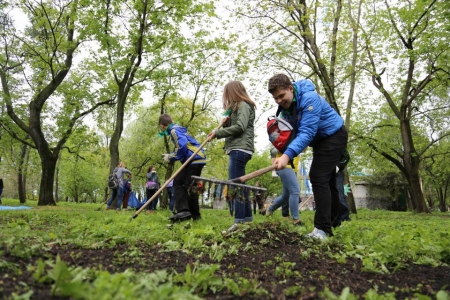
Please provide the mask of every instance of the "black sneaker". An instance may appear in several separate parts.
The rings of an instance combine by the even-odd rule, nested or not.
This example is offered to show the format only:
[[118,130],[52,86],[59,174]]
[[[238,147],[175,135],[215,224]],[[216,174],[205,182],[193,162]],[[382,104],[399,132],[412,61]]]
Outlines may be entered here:
[[183,221],[191,219],[192,216],[190,212],[188,211],[181,211],[176,214],[169,217],[169,220],[173,221],[171,222]]

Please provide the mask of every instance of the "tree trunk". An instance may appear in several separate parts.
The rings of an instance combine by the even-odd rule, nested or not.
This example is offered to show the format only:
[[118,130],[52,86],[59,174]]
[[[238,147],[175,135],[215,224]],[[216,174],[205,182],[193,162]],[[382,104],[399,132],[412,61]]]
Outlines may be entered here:
[[40,187],[38,204],[39,206],[48,205],[56,205],[53,195],[53,188],[55,172],[57,159],[57,156],[55,156],[43,153],[38,153],[40,154],[42,170],[41,180]]
[[58,202],[59,202],[59,168],[61,157],[61,152],[59,152],[56,168],[55,179],[55,196],[55,201]]
[[105,187],[103,199],[103,203],[105,203],[108,199],[108,189],[109,191],[108,187]]
[[78,190],[76,186],[76,183],[75,185],[74,200],[75,203],[78,203],[79,201],[79,197]]
[[[408,183],[408,187],[410,192],[411,200],[414,206],[416,212],[420,213],[424,212],[429,213],[429,211],[426,205],[419,174],[420,158],[417,154],[414,145],[414,141],[412,137],[410,124],[408,119],[404,116],[402,121],[401,119],[400,126],[403,149],[403,171]],[[402,106],[401,115],[406,116],[405,110]]]
[[19,200],[22,204],[26,203],[26,170],[23,169],[26,168],[27,164],[26,163],[27,159],[28,147],[26,144],[22,144],[19,163],[18,174],[18,188]]
[[428,207],[426,205],[422,189],[420,183],[420,177],[416,174],[410,174],[412,175],[408,178],[408,182],[411,195],[411,199],[415,207],[416,212],[420,213],[424,212],[428,213],[429,211]]
[[[167,209],[169,204],[168,194],[166,191],[160,198],[160,208],[163,209]],[[166,170],[166,174],[165,176],[164,183],[173,175],[174,165],[174,163],[169,163]]]
[[[347,194],[346,199],[349,206],[350,212],[353,214],[357,214],[356,204],[355,203],[354,196],[351,190],[349,190],[351,191]],[[344,170],[344,184],[348,184],[350,187],[350,182],[348,173],[346,167]]]
[[441,212],[445,212],[447,211],[445,198],[443,197],[439,197],[439,208]]
[[126,81],[125,84],[121,83],[119,84],[118,89],[117,106],[114,132],[111,138],[109,147],[110,151],[110,174],[119,163],[120,158],[119,147],[119,143],[123,129],[124,111],[126,100],[128,94],[129,93],[125,92],[125,87]]

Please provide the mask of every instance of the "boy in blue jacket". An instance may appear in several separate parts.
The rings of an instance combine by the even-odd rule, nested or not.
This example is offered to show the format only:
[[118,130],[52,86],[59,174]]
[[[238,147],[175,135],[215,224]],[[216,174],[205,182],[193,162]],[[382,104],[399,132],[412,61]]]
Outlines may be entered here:
[[269,79],[268,90],[272,95],[276,103],[281,107],[284,118],[297,125],[296,137],[292,140],[282,155],[276,159],[277,171],[285,168],[293,158],[298,156],[309,145],[313,151],[313,158],[310,170],[310,179],[312,186],[316,208],[314,219],[314,230],[306,236],[321,239],[333,235],[332,228],[340,225],[340,203],[338,190],[336,186],[336,174],[335,170],[346,148],[348,137],[343,120],[339,115],[328,103],[325,99],[316,92],[314,84],[310,81],[305,79],[292,83],[288,76],[284,74],[277,74]]
[[[175,197],[175,205],[177,213],[168,218],[174,222],[192,219],[197,220],[201,218],[198,200],[198,193],[188,193],[191,183],[191,176],[200,176],[202,169],[206,163],[206,156],[202,148],[196,155],[187,166],[183,168],[173,181],[173,186]],[[188,134],[186,128],[172,123],[172,118],[167,114],[162,114],[159,119],[159,126],[162,135],[168,135],[176,147],[173,153],[167,154],[163,154],[162,157],[165,162],[173,162],[178,160],[182,163],[186,162],[199,147],[200,145],[193,137]]]

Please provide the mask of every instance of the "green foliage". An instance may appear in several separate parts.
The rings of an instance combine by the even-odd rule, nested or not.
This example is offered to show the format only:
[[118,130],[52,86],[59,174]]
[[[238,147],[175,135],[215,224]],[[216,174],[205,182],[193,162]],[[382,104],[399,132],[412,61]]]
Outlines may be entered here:
[[[269,292],[261,288],[256,278],[235,278],[218,267],[224,256],[249,254],[254,255],[255,245],[251,244],[242,245],[238,237],[254,226],[284,232],[293,228],[280,225],[281,215],[276,213],[269,219],[255,216],[254,223],[243,227],[241,231],[224,240],[221,231],[231,225],[227,210],[203,210],[201,221],[167,225],[168,211],[160,211],[152,215],[141,215],[129,223],[131,212],[117,213],[113,211],[96,211],[97,205],[85,203],[62,203],[56,207],[36,208],[26,211],[0,212],[0,222],[5,225],[0,233],[0,255],[19,258],[31,263],[30,257],[40,257],[28,266],[36,282],[51,286],[51,293],[55,296],[67,296],[76,299],[124,299],[148,297],[158,299],[197,299],[209,292],[215,293],[224,289],[238,297],[248,294],[264,297]],[[405,212],[371,211],[360,209],[351,222],[345,222],[342,227],[336,228],[334,237],[323,243],[305,240],[306,228],[295,229],[299,234],[298,247],[302,249],[301,256],[305,259],[318,253],[334,258],[338,263],[344,263],[349,259],[360,259],[365,270],[372,272],[391,272],[411,262],[436,266],[450,263],[450,237],[448,229],[450,219],[444,213],[418,216]],[[142,253],[142,245],[157,246],[162,252],[183,252],[199,257],[205,256],[216,262],[212,264],[195,263],[187,265],[185,271],[181,273],[166,269],[153,272],[140,273],[130,270],[113,274],[100,268],[87,268],[68,265],[79,259],[76,255],[71,255],[68,262],[57,256],[49,257],[49,249],[54,245],[61,247],[69,245],[84,249],[100,250],[124,243],[130,246],[126,253],[115,253],[114,260],[119,264],[126,261],[137,264],[147,253]],[[296,263],[287,261],[281,250],[279,254],[262,263],[272,269],[280,281],[302,275]],[[356,299],[347,288],[338,296],[327,290],[317,292],[328,299]],[[20,266],[3,261],[0,265],[2,272],[18,274]],[[391,299],[391,294],[380,295],[376,290],[370,290],[363,297],[367,299]],[[313,212],[305,211],[300,215],[307,227],[313,228]],[[269,234],[263,245],[272,246],[280,242]],[[302,287],[290,287],[286,294],[302,291]],[[442,291],[437,294],[438,299],[446,299],[448,293]],[[240,266],[228,265],[226,271],[231,272]],[[4,199],[5,205],[13,205],[15,200]],[[24,300],[29,294],[21,294]]]
[[222,280],[214,275],[214,274],[219,267],[219,265],[201,265],[195,262],[193,270],[190,265],[186,265],[186,272],[183,274],[179,274],[174,276],[174,282],[181,284],[185,287],[189,288],[190,292],[201,295],[205,293],[209,288],[214,292],[222,288]]

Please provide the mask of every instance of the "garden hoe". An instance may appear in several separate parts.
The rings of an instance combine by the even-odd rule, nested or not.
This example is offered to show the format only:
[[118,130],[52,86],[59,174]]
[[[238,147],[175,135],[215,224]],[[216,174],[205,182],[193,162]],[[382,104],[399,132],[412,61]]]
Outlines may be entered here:
[[100,211],[103,206],[104,205],[108,202],[106,201],[104,202],[103,202],[101,206],[97,209],[96,210],[96,211]]
[[[210,141],[210,140],[209,136],[198,148],[180,167],[162,186],[158,189],[152,197],[148,199],[144,205],[130,218],[130,222],[138,216],[140,212],[142,212],[164,189],[184,168],[185,167],[191,162],[196,155],[206,144],[206,143]],[[221,128],[226,120],[226,118],[224,118],[221,123],[215,130]]]

